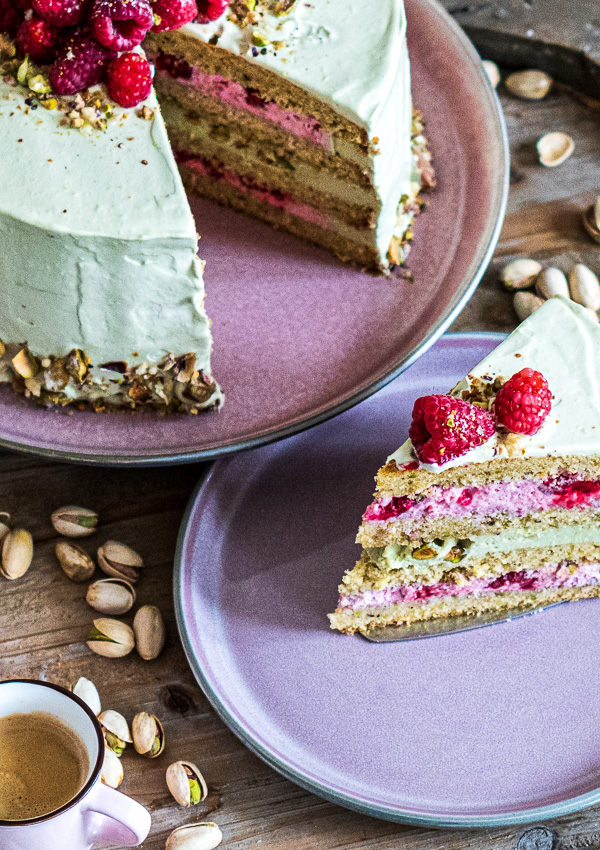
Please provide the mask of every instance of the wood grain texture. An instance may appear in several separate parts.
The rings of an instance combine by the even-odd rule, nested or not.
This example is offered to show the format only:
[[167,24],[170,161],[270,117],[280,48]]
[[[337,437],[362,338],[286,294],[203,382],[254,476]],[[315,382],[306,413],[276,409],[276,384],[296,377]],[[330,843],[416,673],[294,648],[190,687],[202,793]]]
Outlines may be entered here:
[[[249,752],[218,719],[192,677],[178,639],[172,601],[172,566],[177,529],[186,503],[203,468],[199,465],[153,470],[116,470],[65,465],[0,451],[0,510],[10,510],[15,522],[33,531],[36,549],[34,564],[24,578],[14,582],[0,581],[0,678],[39,677],[70,686],[83,674],[96,682],[105,708],[116,708],[129,718],[142,709],[156,714],[164,721],[167,743],[165,753],[151,762],[128,750],[124,755],[125,779],[121,789],[148,807],[153,817],[152,834],[143,846],[148,850],[159,850],[173,827],[198,819],[214,819],[223,830],[225,848],[275,850],[417,850],[514,850],[526,829],[434,831],[377,821],[345,810],[311,795],[278,775]],[[512,256],[528,255],[566,267],[580,258],[600,272],[600,249],[592,244],[581,228],[580,213],[600,189],[600,128],[597,111],[561,88],[542,103],[528,104],[502,96],[513,152],[513,181],[508,214],[494,261],[477,292],[452,330],[511,330],[516,324],[510,297],[497,283],[497,269]],[[81,544],[92,553],[109,537],[130,544],[142,554],[147,564],[138,587],[138,602],[159,604],[165,618],[169,639],[163,654],[155,662],[144,662],[134,654],[115,661],[92,655],[84,641],[94,614],[84,601],[86,586],[73,584],[62,574],[53,552],[57,537],[48,519],[56,506],[77,503],[99,510],[101,529]],[[163,779],[167,765],[178,758],[193,760],[204,772],[210,791],[208,799],[190,812],[174,805]],[[554,847],[572,850],[600,847],[600,807],[549,822]],[[551,129],[566,129],[577,141],[574,157],[555,171],[538,165],[533,147],[538,136]]]

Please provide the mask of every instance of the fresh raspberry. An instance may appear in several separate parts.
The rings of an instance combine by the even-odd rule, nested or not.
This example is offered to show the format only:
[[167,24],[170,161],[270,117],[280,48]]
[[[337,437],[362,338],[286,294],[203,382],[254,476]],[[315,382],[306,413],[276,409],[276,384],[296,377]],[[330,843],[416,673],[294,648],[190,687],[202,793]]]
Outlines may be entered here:
[[152,32],[160,32],[178,29],[185,24],[189,23],[197,16],[198,12],[197,6],[195,0],[155,0],[153,6],[153,10],[155,18],[155,24],[152,28]]
[[14,0],[0,0],[0,33],[7,33],[14,36],[24,18],[23,11]]
[[86,15],[88,0],[32,0],[32,5],[35,11],[43,18],[58,27],[74,26],[80,23]]
[[146,58],[138,53],[124,53],[111,62],[108,71],[107,87],[110,96],[123,107],[134,107],[149,96],[152,84],[152,76],[150,66]]
[[49,81],[54,92],[58,94],[71,94],[103,81],[106,75],[109,63],[115,54],[97,43],[92,37],[79,34],[75,34],[64,42],[58,52],[57,57],[50,70]]
[[152,8],[147,0],[93,0],[91,7],[89,18],[92,33],[101,44],[118,52],[130,50],[142,42],[146,34],[154,24],[154,18]]
[[198,13],[196,20],[199,23],[206,24],[219,18],[225,11],[229,4],[229,0],[197,0]]
[[495,428],[493,416],[483,409],[464,401],[445,395],[431,395],[417,399],[413,408],[412,421],[409,431],[409,436],[419,459],[425,463],[441,465],[484,443],[494,434]]
[[23,54],[27,54],[35,62],[46,64],[52,62],[55,56],[59,38],[60,30],[49,22],[33,14],[30,19],[24,21],[19,28],[15,40],[17,47]]
[[494,407],[494,414],[497,422],[513,433],[529,435],[535,434],[542,425],[551,408],[551,394],[547,382],[541,373],[526,367],[514,375],[502,386],[496,396]]

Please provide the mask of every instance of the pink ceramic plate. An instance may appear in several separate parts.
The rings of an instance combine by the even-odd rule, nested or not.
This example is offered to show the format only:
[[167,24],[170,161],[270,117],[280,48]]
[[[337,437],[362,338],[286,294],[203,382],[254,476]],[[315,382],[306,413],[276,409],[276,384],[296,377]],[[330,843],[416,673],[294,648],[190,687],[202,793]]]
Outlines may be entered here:
[[600,801],[600,667],[598,659],[600,600],[568,603],[522,619],[467,632],[404,643],[379,644],[330,631],[326,614],[335,608],[339,581],[361,552],[354,540],[361,516],[372,495],[375,470],[405,438],[414,401],[419,395],[446,391],[502,339],[499,335],[474,334],[444,336],[407,374],[361,404],[330,421],[286,441],[216,462],[192,499],[180,534],[174,587],[180,634],[194,673],[220,716],[242,741],[278,771],[317,794],[375,816],[432,825],[489,826],[528,822],[561,815]]
[[507,138],[498,103],[471,42],[435,0],[406,0],[414,99],[426,117],[438,178],[438,188],[416,226],[415,243],[408,262],[415,282],[374,277],[342,265],[325,253],[241,215],[198,200],[192,205],[201,239],[200,254],[206,261],[207,309],[214,323],[214,372],[227,395],[223,411],[196,417],[114,414],[38,410],[5,388],[0,391],[0,445],[55,457],[106,464],[172,463],[213,457],[288,436],[354,405],[409,366],[444,330],[472,294],[496,244],[505,209],[508,178]]

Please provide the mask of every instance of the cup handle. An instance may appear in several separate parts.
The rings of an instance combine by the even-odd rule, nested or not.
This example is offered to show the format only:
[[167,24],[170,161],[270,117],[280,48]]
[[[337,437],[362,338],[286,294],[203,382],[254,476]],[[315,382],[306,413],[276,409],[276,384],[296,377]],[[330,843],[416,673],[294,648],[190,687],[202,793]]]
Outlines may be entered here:
[[99,782],[94,790],[86,809],[91,814],[99,814],[110,820],[97,823],[100,819],[96,819],[92,832],[94,841],[110,842],[112,844],[119,844],[129,847],[137,846],[145,840],[149,832],[151,824],[151,815],[142,805],[125,795]]

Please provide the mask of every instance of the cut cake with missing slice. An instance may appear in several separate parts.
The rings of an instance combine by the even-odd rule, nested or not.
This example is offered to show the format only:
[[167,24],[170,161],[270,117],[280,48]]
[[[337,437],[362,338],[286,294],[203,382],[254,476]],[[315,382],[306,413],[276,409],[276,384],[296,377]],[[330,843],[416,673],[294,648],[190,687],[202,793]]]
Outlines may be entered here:
[[[463,379],[447,396],[430,396],[416,402],[410,436],[378,472],[375,499],[365,512],[357,540],[364,548],[359,562],[343,578],[338,606],[330,618],[332,627],[347,632],[428,619],[600,596],[600,327],[583,307],[559,296],[548,301]],[[459,431],[464,422],[468,440],[459,446],[462,435],[444,445],[447,434]],[[427,415],[442,415],[442,421],[432,424]]]

